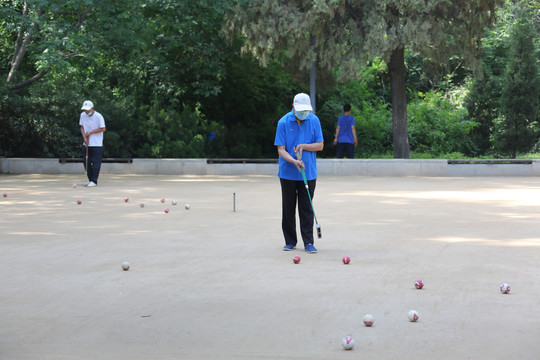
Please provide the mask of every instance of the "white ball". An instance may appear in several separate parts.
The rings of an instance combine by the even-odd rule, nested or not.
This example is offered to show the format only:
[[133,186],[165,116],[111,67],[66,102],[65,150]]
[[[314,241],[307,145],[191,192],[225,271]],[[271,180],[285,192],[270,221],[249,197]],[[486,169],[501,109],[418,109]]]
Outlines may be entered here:
[[374,318],[373,315],[369,314],[366,314],[363,319],[365,326],[372,326],[374,322]]
[[508,294],[510,291],[510,285],[506,283],[504,283],[500,285],[500,291],[504,294]]
[[350,350],[354,347],[355,341],[352,337],[348,336],[347,336],[342,339],[342,345],[345,350]]
[[408,317],[411,322],[415,322],[419,319],[418,312],[416,310],[412,310],[408,313]]
[[172,200],[172,205],[177,205],[177,201],[176,200]]
[[124,271],[128,271],[130,267],[130,266],[129,262],[123,262],[121,265],[121,266]]
[[185,204],[185,209],[188,210],[190,209],[190,204]]

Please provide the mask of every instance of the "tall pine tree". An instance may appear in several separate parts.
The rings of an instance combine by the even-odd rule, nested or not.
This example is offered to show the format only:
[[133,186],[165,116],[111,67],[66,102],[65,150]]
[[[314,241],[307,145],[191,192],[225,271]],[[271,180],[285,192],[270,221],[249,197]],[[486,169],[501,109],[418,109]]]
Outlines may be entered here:
[[511,52],[501,97],[501,108],[502,116],[496,124],[496,147],[503,153],[515,158],[519,152],[527,152],[531,150],[538,138],[538,118],[540,87],[537,63],[538,55],[534,41],[536,34],[528,18],[522,15],[517,23],[513,27],[511,35]]

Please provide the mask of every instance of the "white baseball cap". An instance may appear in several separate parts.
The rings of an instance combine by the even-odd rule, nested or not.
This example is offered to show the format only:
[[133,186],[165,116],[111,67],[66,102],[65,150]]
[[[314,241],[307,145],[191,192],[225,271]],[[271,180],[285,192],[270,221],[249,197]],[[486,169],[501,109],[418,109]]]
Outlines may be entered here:
[[90,110],[94,107],[94,103],[93,105],[92,101],[87,100],[86,102],[85,100],[82,106],[81,110]]
[[296,111],[311,111],[313,110],[311,104],[310,98],[307,94],[303,93],[298,93],[294,98],[293,104]]

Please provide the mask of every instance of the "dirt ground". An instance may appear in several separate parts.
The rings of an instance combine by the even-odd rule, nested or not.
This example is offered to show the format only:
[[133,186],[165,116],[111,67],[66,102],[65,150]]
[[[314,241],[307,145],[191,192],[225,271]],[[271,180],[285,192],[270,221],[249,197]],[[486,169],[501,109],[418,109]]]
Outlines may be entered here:
[[[291,252],[282,251],[280,184],[276,176],[160,176],[102,175],[98,188],[71,187],[83,181],[83,175],[5,175],[0,175],[0,212],[0,359],[478,359],[540,359],[540,178],[528,177],[488,178],[322,177],[318,179],[314,203],[324,238],[315,241],[320,253],[308,254],[301,248]],[[340,340],[349,334],[357,341],[352,351],[343,350]],[[361,320],[368,312],[376,318],[373,327],[366,327]],[[419,312],[419,321],[411,323],[406,315],[412,308]],[[511,284],[510,294],[502,294],[498,288],[503,283]],[[416,279],[422,279],[426,286],[420,291],[413,286]],[[120,269],[123,261],[131,263],[130,271]],[[351,256],[351,264],[343,265],[342,256]],[[294,254],[302,257],[300,264],[292,263]]]

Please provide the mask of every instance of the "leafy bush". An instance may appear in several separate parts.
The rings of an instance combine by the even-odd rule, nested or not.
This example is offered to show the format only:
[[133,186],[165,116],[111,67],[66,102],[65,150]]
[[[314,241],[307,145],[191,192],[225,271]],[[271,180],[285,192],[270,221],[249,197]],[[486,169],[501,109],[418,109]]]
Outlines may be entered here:
[[350,112],[355,118],[355,128],[357,133],[358,145],[355,150],[355,157],[368,158],[375,154],[382,154],[392,148],[392,114],[389,105],[385,104],[380,101],[371,104],[366,101],[362,101],[360,109],[356,109]]
[[419,93],[417,98],[410,102],[408,106],[408,117],[409,133],[411,150],[418,152],[426,152],[436,156],[446,153],[459,152],[466,148],[468,139],[466,135],[477,125],[473,121],[467,120],[467,111],[462,105],[462,96],[458,96],[452,97],[453,93],[445,95],[432,91],[425,94]]
[[351,104],[351,114],[355,119],[355,128],[357,133],[358,145],[355,149],[355,157],[367,158],[383,154],[391,150],[392,142],[392,120],[391,107],[385,100],[384,94],[380,92],[378,84],[381,76],[386,70],[384,62],[376,61],[369,66],[362,69],[362,80],[353,81],[338,87],[329,93],[317,115],[321,120],[325,142],[325,147],[320,157],[335,157],[336,149],[332,144],[336,129],[338,117],[343,114],[343,104]]
[[[207,148],[212,149],[211,143],[222,137],[224,130],[223,126],[207,120],[198,108],[194,109],[187,105],[185,105],[180,113],[170,110],[163,109],[161,103],[156,100],[153,106],[148,110],[146,121],[138,129],[139,133],[143,134],[143,142],[137,152],[138,157],[159,158],[201,158],[206,156]],[[214,136],[209,136],[212,132]]]

